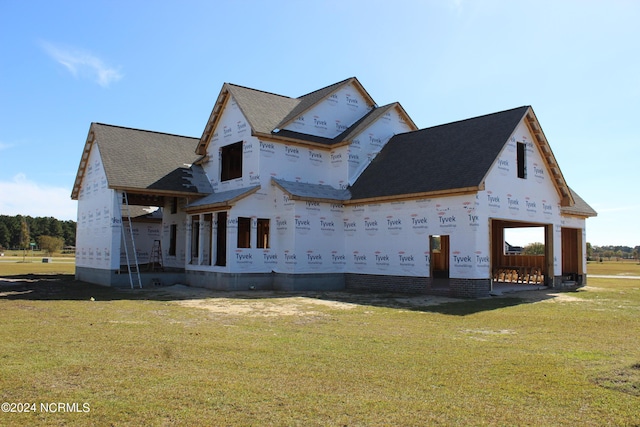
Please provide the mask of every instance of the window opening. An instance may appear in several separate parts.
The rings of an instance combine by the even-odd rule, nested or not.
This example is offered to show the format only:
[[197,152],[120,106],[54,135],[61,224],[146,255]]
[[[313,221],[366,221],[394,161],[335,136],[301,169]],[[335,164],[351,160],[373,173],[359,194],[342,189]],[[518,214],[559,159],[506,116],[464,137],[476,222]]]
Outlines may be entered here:
[[216,258],[216,266],[226,266],[226,250],[227,238],[226,240],[227,232],[227,212],[218,212],[216,215]]
[[221,164],[221,181],[226,181],[242,177],[243,144],[241,141],[233,144],[220,148]]
[[168,255],[171,256],[176,256],[177,236],[177,224],[171,224],[170,226],[169,247],[169,251]]
[[238,236],[237,245],[238,248],[250,248],[250,234],[251,218],[243,217],[238,217],[238,231],[237,238]]
[[192,216],[191,245],[191,263],[196,265],[199,257],[200,240],[199,242],[200,234],[200,225],[199,216]]
[[521,142],[517,142],[517,174],[518,178],[526,179],[526,144]]
[[260,217],[257,221],[257,247],[266,249],[270,247],[269,244],[270,219],[260,219]]

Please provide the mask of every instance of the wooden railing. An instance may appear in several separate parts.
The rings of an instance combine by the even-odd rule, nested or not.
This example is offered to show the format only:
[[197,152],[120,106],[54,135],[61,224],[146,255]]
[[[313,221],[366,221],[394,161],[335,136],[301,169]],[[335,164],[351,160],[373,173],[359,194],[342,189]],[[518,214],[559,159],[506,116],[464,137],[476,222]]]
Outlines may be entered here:
[[499,262],[499,266],[494,268],[493,275],[494,282],[505,282],[527,284],[544,284],[545,280],[543,272],[545,265],[545,257],[542,255],[502,255]]

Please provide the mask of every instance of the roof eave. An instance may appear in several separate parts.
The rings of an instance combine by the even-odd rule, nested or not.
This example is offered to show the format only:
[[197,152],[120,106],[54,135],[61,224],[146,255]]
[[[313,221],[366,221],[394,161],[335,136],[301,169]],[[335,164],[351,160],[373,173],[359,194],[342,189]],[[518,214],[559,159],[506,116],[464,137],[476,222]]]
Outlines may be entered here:
[[215,103],[200,140],[196,149],[196,154],[205,155],[214,130],[217,126],[222,112],[230,96],[230,87],[228,83],[224,83],[222,87]]
[[189,207],[185,208],[185,212],[190,213],[198,213],[222,210],[229,209],[236,203],[240,200],[248,196],[253,194],[259,190],[261,186],[257,185],[254,188],[247,191],[227,200],[219,202],[210,203],[203,205],[194,206],[190,208]]
[[271,183],[287,194],[291,200],[300,201],[312,201],[326,203],[344,204],[348,201],[343,199],[329,198],[322,198],[318,197],[304,196],[296,195],[292,193],[278,182],[277,180],[272,178]]
[[109,185],[108,188],[113,190],[120,191],[125,191],[130,194],[136,194],[157,196],[176,197],[196,197],[200,198],[208,195],[207,193],[202,193],[190,191],[177,191],[173,190],[151,189],[146,187],[142,188],[138,187],[132,187],[121,185]]
[[353,198],[342,203],[346,204],[365,204],[406,200],[415,200],[433,197],[439,197],[456,196],[476,193],[484,188],[481,184],[480,186],[475,186],[452,189],[441,190],[437,190],[425,192],[391,195],[362,198]]
[[78,200],[78,198],[82,184],[82,182],[89,159],[92,147],[95,140],[95,136],[94,123],[91,123],[89,131],[81,158],[78,168],[74,184],[71,195],[71,200]]
[[532,108],[530,106],[525,113],[524,120],[527,127],[537,144],[547,168],[551,173],[553,177],[553,183],[560,196],[560,205],[566,207],[573,206],[575,203],[568,185],[562,173],[560,168],[537,118]]

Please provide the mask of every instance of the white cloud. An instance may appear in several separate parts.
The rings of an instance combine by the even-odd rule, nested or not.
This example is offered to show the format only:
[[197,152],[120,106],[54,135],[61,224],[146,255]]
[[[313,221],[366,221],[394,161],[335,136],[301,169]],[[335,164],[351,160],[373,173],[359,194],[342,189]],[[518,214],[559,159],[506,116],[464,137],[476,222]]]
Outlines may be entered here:
[[21,173],[13,177],[12,181],[0,181],[0,214],[5,215],[26,215],[34,217],[47,217],[51,216],[61,220],[76,220],[77,216],[77,202],[70,199],[71,190],[66,188],[47,186],[28,180],[25,174]]
[[10,144],[4,143],[0,141],[0,151],[11,148],[13,146]]
[[49,56],[62,65],[74,76],[86,77],[95,80],[101,87],[107,87],[113,82],[120,80],[124,75],[117,69],[107,65],[98,57],[88,52],[73,48],[60,46],[47,42],[41,42],[41,46]]

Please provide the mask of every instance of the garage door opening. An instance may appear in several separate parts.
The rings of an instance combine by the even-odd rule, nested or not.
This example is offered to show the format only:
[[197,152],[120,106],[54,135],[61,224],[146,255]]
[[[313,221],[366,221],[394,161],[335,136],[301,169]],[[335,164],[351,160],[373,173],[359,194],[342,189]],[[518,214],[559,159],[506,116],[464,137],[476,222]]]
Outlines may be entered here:
[[551,259],[550,226],[528,223],[492,220],[492,274],[493,282],[516,285],[547,285],[553,267],[547,261]]

